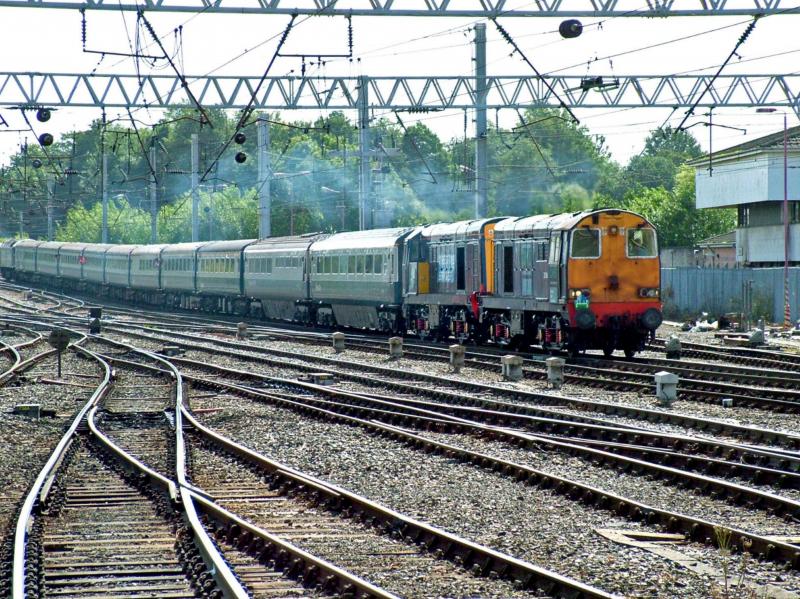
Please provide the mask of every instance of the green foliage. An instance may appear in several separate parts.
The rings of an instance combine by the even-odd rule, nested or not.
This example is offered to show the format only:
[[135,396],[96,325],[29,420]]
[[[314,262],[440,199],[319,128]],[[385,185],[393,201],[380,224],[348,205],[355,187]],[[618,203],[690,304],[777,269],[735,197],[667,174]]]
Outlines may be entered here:
[[[150,238],[150,217],[147,213],[130,205],[126,199],[120,198],[109,202],[108,212],[109,242],[123,244],[129,243],[138,244],[147,243]],[[81,241],[89,243],[99,243],[102,239],[102,204],[98,202],[88,208],[79,203],[69,210],[64,221],[57,228],[55,236],[57,241]]]
[[676,177],[680,168],[686,161],[699,157],[702,153],[698,143],[691,133],[683,130],[676,130],[669,127],[663,129],[659,129],[651,133],[646,140],[644,150],[640,155],[632,157],[625,169],[625,176],[631,187],[659,188],[672,189],[676,182]]
[[[53,145],[54,163],[48,163],[38,145],[12,157],[10,166],[0,172],[0,233],[13,234],[18,228],[16,215],[22,211],[26,231],[41,239],[45,233],[46,180],[48,173],[70,171],[57,180],[54,206],[59,240],[100,241],[100,148],[108,151],[110,196],[126,198],[112,201],[109,211],[112,242],[148,242],[150,238],[150,147],[156,147],[155,168],[160,209],[158,216],[159,241],[172,243],[191,240],[190,139],[197,134],[200,148],[200,239],[251,238],[257,235],[258,158],[256,121],[249,122],[242,130],[247,140],[221,151],[231,137],[239,115],[208,109],[210,123],[201,123],[197,111],[188,107],[169,111],[154,127],[137,120],[136,129],[123,121],[107,123],[96,121],[86,130],[69,133]],[[565,112],[553,109],[531,108],[519,113],[520,125],[511,130],[490,128],[487,136],[489,215],[522,215],[580,210],[601,205],[628,207],[644,212],[663,230],[662,244],[688,243],[733,225],[729,212],[696,213],[693,208],[693,177],[681,174],[680,165],[699,154],[697,142],[688,132],[656,131],[646,140],[643,152],[623,168],[611,160],[603,138],[572,122]],[[269,185],[273,235],[350,230],[358,227],[358,129],[342,112],[335,112],[312,121],[286,121],[276,114],[259,114],[269,122],[272,179]],[[422,122],[406,127],[385,118],[371,123],[373,196],[377,198],[376,216],[389,215],[382,222],[397,226],[471,218],[474,211],[474,139],[442,140]],[[241,150],[249,157],[244,164],[236,164],[232,155]],[[46,163],[40,170],[29,167],[34,157]]]
[[[217,192],[199,192],[198,228],[200,241],[220,239],[243,239],[256,238],[258,234],[257,199],[255,190],[250,189],[243,194],[235,187],[231,186]],[[192,201],[190,193],[182,195],[174,204],[165,205],[158,212],[158,237],[160,243],[176,243],[192,241],[191,220]]]
[[694,168],[687,166],[683,166],[678,169],[674,188],[670,191],[662,187],[641,189],[629,192],[620,206],[641,214],[650,220],[657,228],[661,247],[690,247],[708,237],[730,231],[735,227],[735,211],[730,209],[708,210],[696,210],[695,205],[695,189]]

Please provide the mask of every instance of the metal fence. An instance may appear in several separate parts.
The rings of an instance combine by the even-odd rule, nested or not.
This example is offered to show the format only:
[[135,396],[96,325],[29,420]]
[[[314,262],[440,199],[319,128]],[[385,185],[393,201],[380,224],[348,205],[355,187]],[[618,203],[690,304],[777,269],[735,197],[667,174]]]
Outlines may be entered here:
[[[707,268],[677,267],[661,269],[662,279],[662,296],[665,307],[665,313],[668,318],[696,315],[703,311],[715,316],[729,312],[743,312],[752,319],[763,317],[773,322],[782,323],[784,318],[784,268],[723,269]],[[789,268],[790,302],[793,322],[800,318],[800,307],[797,302],[800,295],[800,268]]]

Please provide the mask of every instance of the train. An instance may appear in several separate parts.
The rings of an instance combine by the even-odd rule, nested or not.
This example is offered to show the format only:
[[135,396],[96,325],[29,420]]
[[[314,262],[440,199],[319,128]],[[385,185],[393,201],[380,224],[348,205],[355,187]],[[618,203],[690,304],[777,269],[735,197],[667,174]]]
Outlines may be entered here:
[[561,214],[487,218],[458,222],[327,234],[315,233],[288,237],[172,244],[126,245],[9,240],[0,244],[0,273],[7,280],[56,287],[139,304],[296,322],[314,326],[368,328],[394,334],[415,334],[423,338],[524,347],[538,345],[544,349],[576,355],[590,349],[601,349],[606,356],[620,349],[628,358],[645,348],[662,321],[658,243],[655,227],[642,216],[626,210],[600,209]]

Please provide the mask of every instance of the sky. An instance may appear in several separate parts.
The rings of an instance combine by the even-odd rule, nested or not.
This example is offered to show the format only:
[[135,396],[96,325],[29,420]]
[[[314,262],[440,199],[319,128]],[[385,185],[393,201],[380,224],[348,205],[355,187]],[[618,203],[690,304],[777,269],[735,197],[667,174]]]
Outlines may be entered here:
[[[623,17],[608,19],[582,18],[585,28],[581,37],[568,40],[560,38],[557,18],[503,18],[501,22],[539,71],[546,74],[605,75],[711,74],[726,60],[751,18],[739,17],[681,17],[650,19]],[[475,20],[434,17],[386,17],[353,17],[354,59],[329,59],[324,66],[307,64],[307,74],[321,78],[337,75],[471,75]],[[176,48],[177,31],[180,27],[182,46],[177,58],[186,76],[214,74],[261,76],[288,21],[288,16],[167,13],[149,12],[148,17],[169,52]],[[135,74],[136,66],[131,58],[82,52],[81,17],[77,10],[28,8],[0,8],[2,71]],[[723,73],[778,74],[800,73],[800,15],[779,15],[762,18]],[[574,110],[591,134],[603,135],[614,159],[623,164],[640,152],[648,132],[663,124],[678,125],[684,110],[644,108],[632,109],[595,108]],[[343,17],[299,18],[285,45],[284,53],[318,55],[347,53],[347,23]],[[755,108],[715,108],[714,122],[723,126],[711,128],[715,150],[779,130],[783,125],[781,114],[756,114]],[[136,14],[113,11],[87,11],[87,49],[128,54],[136,41]],[[491,23],[487,23],[487,59],[489,75],[532,75],[531,69],[516,56]],[[460,111],[403,116],[406,126],[421,120],[445,140],[464,136],[464,114]],[[26,127],[18,111],[0,108],[0,114],[10,126],[0,128],[0,165],[4,165],[26,137],[33,142],[31,133],[8,131]],[[100,109],[62,108],[55,112],[46,129],[55,136],[84,127],[100,116]],[[300,59],[280,58],[273,67],[271,75],[298,74]],[[517,117],[513,110],[491,111],[488,120],[503,127],[515,126]],[[283,119],[312,119],[324,114],[316,111],[282,112]],[[692,128],[704,149],[709,149],[708,128],[700,124]],[[162,61],[154,66],[139,61],[140,72],[171,73]],[[142,121],[155,124],[162,113],[140,109],[135,116]],[[704,109],[688,123],[703,123]],[[800,123],[790,112],[789,127]],[[474,126],[470,121],[467,136],[474,136]],[[109,119],[125,112],[109,110]],[[534,4],[520,0],[515,6]],[[157,52],[151,44],[145,51]],[[152,43],[145,34],[143,44]]]

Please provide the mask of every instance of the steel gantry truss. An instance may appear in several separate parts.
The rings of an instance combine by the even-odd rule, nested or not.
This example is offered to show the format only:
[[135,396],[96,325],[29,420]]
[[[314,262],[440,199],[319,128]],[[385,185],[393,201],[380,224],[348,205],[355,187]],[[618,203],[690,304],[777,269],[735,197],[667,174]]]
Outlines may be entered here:
[[[354,77],[307,77],[283,76],[267,78],[254,104],[255,109],[290,109],[357,110],[366,98],[369,108],[421,112],[448,109],[558,107],[560,102],[537,76],[486,76],[485,107],[479,100],[474,76]],[[173,75],[88,75],[84,74],[0,72],[0,106],[174,108],[193,104],[179,78]],[[712,81],[710,76],[681,75],[603,76],[601,89],[589,88],[582,77],[569,75],[545,78],[570,108],[595,108],[690,107]],[[773,106],[791,109],[800,115],[800,75],[720,75],[699,102],[701,107],[736,107]],[[260,77],[238,76],[187,76],[188,86],[202,107],[236,109],[246,107]]]
[[275,14],[377,16],[428,16],[481,18],[496,17],[559,17],[582,16],[607,17],[644,17],[796,14],[800,13],[800,4],[779,0],[647,0],[643,3],[639,0],[541,0],[520,5],[518,1],[496,0],[146,0],[141,3],[112,0],[0,0],[0,6],[105,10],[140,10],[170,12],[196,12],[246,14]]

